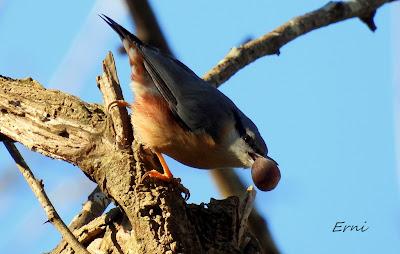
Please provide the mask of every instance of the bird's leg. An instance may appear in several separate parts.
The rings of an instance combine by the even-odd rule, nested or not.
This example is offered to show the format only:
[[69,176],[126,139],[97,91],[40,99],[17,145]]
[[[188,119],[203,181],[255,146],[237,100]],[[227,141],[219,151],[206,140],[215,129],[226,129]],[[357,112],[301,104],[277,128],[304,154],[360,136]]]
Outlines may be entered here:
[[128,107],[130,108],[131,106],[132,105],[127,102],[123,100],[115,100],[113,101],[108,105],[107,110],[109,113],[112,108],[112,107],[116,106],[121,107]]
[[154,153],[157,155],[157,156],[163,169],[163,173],[160,173],[160,172],[156,170],[152,170],[147,172],[143,175],[142,180],[146,178],[146,177],[155,178],[164,181],[169,182],[173,180],[174,179],[172,174],[161,153],[157,152]]
[[160,173],[160,172],[156,170],[152,170],[145,173],[142,177],[141,181],[142,181],[147,177],[158,179],[165,182],[170,182],[174,184],[185,196],[185,200],[189,200],[190,194],[189,190],[182,185],[180,181],[180,179],[175,179],[172,174],[164,158],[161,153],[157,152],[155,152],[158,158],[163,169],[163,173]]

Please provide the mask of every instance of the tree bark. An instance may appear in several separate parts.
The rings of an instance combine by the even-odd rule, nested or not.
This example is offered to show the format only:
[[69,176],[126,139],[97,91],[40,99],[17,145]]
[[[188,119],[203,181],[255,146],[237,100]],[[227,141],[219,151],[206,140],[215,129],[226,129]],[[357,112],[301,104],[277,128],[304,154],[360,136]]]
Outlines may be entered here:
[[[141,184],[141,178],[145,171],[160,167],[151,152],[144,149],[134,140],[131,146],[125,146],[127,140],[133,140],[128,116],[126,110],[117,108],[108,113],[102,105],[85,103],[78,98],[58,91],[48,90],[32,79],[18,80],[0,76],[0,132],[9,138],[23,144],[32,150],[53,158],[64,160],[80,167],[87,176],[98,184],[102,192],[112,199],[122,211],[122,216],[105,216],[107,223],[104,230],[92,229],[96,233],[103,232],[90,242],[85,242],[85,246],[90,246],[89,250],[97,247],[101,250],[140,253],[242,253],[248,250],[260,250],[257,240],[249,234],[245,225],[248,214],[243,203],[236,196],[221,201],[213,200],[207,205],[187,205],[181,194],[181,189],[172,184],[146,180]],[[104,74],[97,79],[107,106],[111,101],[124,98],[117,92],[119,85],[112,56],[110,53],[104,62]],[[248,196],[254,195],[254,190],[248,192]]]

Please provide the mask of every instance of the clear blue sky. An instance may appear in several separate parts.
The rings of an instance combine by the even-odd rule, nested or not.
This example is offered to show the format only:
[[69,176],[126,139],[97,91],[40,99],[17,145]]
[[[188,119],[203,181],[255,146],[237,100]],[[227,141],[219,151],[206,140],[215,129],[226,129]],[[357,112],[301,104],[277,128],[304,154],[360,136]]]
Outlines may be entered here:
[[[282,179],[276,190],[266,193],[259,192],[256,200],[258,209],[266,216],[275,240],[282,253],[400,253],[400,221],[399,176],[396,167],[398,155],[395,127],[398,101],[399,73],[399,35],[398,30],[400,6],[396,3],[381,8],[376,15],[377,32],[371,33],[359,20],[350,20],[315,31],[288,44],[281,51],[281,55],[262,58],[244,69],[223,85],[222,89],[258,126],[269,147],[270,153],[280,164]],[[81,97],[89,102],[102,102],[94,79],[101,71],[101,61],[109,49],[115,53],[119,75],[124,87],[126,98],[133,99],[128,87],[129,69],[126,57],[118,55],[119,37],[96,15],[103,12],[131,29],[132,25],[122,1],[49,1],[0,0],[0,74],[16,78],[31,76],[49,88],[60,89]],[[224,1],[153,1],[153,5],[166,35],[175,54],[200,76],[217,63],[230,49],[248,38],[255,38],[271,30],[293,17],[322,6],[327,1],[250,1],[246,2]],[[39,253],[50,250],[59,240],[59,235],[50,224],[42,224],[47,218],[3,147],[0,148],[0,253]],[[23,149],[26,159],[38,177],[43,179],[48,193],[65,221],[69,222],[77,212],[94,186],[78,169],[63,162],[48,159]],[[191,203],[208,202],[211,197],[220,197],[207,171],[190,169],[169,159],[173,171],[191,191]],[[370,228],[364,233],[357,232],[333,233],[332,229],[339,220],[351,225],[366,225]],[[250,170],[237,170],[245,182],[251,184]]]

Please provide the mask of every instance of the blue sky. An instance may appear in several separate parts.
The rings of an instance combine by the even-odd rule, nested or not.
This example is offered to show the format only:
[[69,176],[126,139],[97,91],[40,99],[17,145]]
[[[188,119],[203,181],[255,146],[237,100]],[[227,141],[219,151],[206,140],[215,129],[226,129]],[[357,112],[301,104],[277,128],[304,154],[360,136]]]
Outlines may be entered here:
[[[377,32],[371,33],[359,20],[351,20],[320,29],[295,40],[281,49],[281,55],[265,57],[248,66],[220,87],[257,125],[269,147],[270,155],[279,162],[282,176],[279,186],[272,192],[259,192],[256,200],[258,209],[266,216],[277,245],[285,253],[400,253],[399,176],[397,169],[399,155],[396,128],[399,100],[399,48],[399,35],[398,30],[400,6],[396,3],[382,7],[376,15]],[[101,71],[101,61],[109,49],[116,54],[118,72],[128,101],[133,98],[129,90],[129,69],[126,57],[118,55],[119,37],[96,15],[103,12],[129,28],[134,28],[122,1],[40,1],[0,0],[0,74],[16,78],[31,76],[49,88],[62,90],[81,97],[88,102],[102,102],[94,79]],[[230,49],[248,38],[255,38],[273,29],[293,17],[323,6],[327,1],[249,1],[245,3],[232,1],[208,1],[186,2],[172,0],[168,1],[151,1],[174,53],[200,76],[216,64]],[[49,224],[42,224],[47,219],[29,188],[17,171],[5,149],[0,147],[0,253],[39,253],[50,250],[59,241],[59,233]],[[32,153],[21,147],[26,159],[38,177],[43,179],[49,195],[65,221],[70,221],[94,186],[76,167]],[[181,177],[192,194],[190,201],[194,203],[206,202],[212,197],[220,197],[207,171],[188,168],[170,159],[169,163],[176,177]],[[337,221],[344,221],[350,225],[366,225],[370,228],[365,232],[331,232]],[[250,170],[236,170],[247,184],[251,184]]]

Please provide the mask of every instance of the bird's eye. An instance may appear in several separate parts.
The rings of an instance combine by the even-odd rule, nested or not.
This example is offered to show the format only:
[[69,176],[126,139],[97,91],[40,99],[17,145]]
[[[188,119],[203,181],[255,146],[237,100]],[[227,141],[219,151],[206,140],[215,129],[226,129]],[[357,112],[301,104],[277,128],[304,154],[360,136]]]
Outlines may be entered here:
[[245,134],[243,138],[244,141],[249,144],[251,141],[252,143],[252,141],[251,137],[247,134]]

